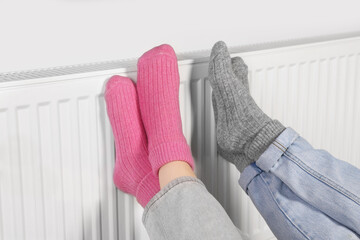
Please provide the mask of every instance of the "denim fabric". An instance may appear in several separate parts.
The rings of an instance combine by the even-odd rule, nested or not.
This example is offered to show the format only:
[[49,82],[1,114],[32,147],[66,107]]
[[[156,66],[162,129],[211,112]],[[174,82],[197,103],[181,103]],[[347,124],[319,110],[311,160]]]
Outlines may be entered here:
[[248,166],[240,176],[239,184],[248,194],[278,239],[359,239],[360,229],[360,203],[359,198],[360,170],[349,164],[335,158],[325,151],[321,150],[316,150],[293,130],[289,127],[276,139],[260,157],[255,164]]
[[145,208],[143,216],[143,222],[151,240],[217,240],[221,239],[228,240],[242,240],[241,236],[238,230],[234,225],[222,207],[217,201],[207,190],[203,183],[198,179],[191,177],[182,177],[172,181],[151,199]]

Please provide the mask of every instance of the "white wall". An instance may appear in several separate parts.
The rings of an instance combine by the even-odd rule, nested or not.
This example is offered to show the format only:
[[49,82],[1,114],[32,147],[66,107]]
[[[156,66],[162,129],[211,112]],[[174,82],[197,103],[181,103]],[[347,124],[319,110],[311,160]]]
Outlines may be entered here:
[[0,72],[30,69],[138,57],[149,48],[162,43],[170,43],[179,52],[211,48],[214,42],[221,39],[225,41],[230,45],[239,45],[302,37],[306,37],[355,31],[360,31],[360,3],[356,0],[316,0],[290,1],[286,0],[260,1],[256,0],[246,1],[224,0],[220,1],[204,0],[180,0],[176,1],[166,0],[0,0]]

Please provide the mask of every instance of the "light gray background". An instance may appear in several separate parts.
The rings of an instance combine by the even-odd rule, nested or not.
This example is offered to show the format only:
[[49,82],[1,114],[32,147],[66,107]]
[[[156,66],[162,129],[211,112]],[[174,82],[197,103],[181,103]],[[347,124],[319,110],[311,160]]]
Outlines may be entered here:
[[170,43],[179,52],[208,49],[218,40],[224,40],[230,45],[240,45],[303,37],[309,37],[327,34],[333,34],[360,30],[360,2],[355,0],[320,0],[316,1],[306,0],[289,1],[285,0],[261,1],[255,0],[251,1],[227,0],[218,1],[206,0],[184,0],[178,1],[158,0],[0,0],[0,72],[4,72],[111,60],[138,57],[145,51],[155,45],[163,43]]

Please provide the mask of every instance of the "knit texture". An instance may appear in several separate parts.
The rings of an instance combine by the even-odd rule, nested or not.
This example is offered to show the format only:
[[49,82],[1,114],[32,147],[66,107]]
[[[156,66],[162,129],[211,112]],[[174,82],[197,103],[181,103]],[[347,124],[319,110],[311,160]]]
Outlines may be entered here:
[[[222,148],[218,143],[217,146],[217,151],[220,156],[226,160],[232,163],[242,172],[248,164],[249,161],[246,158],[245,154],[240,151],[226,151],[228,150]],[[244,62],[242,58],[238,57],[233,57],[235,58],[231,58],[232,66],[232,68],[236,77],[239,81],[241,81],[245,88],[249,91],[249,85],[247,75],[248,77],[248,68],[246,64]],[[214,92],[212,92],[212,100],[214,115],[215,122],[217,127],[218,115],[218,109]]]
[[187,143],[182,131],[182,127],[179,104],[179,87],[180,81],[177,60],[175,53],[171,46],[167,45],[161,45],[150,50],[142,55],[137,64],[138,68],[137,89],[141,114],[148,139],[149,160],[152,166],[153,172],[157,175],[160,168],[167,163],[178,160],[187,162],[193,168],[194,164],[190,148]]
[[270,119],[257,105],[251,96],[249,90],[249,85],[247,79],[247,67],[241,59],[237,58],[231,59],[225,43],[220,41],[215,44],[212,50],[210,58],[208,79],[212,85],[213,91],[213,104],[215,117],[217,128],[217,134],[218,150],[220,155],[227,160],[235,164],[241,173],[248,165],[257,160],[266,149],[285,128],[279,121]]
[[146,134],[142,124],[135,85],[129,78],[118,76],[113,76],[108,82],[106,86],[105,95],[108,116],[112,127],[115,143],[116,155],[116,159],[113,177],[114,183],[119,189],[136,197],[138,202],[144,207],[150,200],[160,189],[158,177],[152,174],[151,164],[148,159],[148,155]]

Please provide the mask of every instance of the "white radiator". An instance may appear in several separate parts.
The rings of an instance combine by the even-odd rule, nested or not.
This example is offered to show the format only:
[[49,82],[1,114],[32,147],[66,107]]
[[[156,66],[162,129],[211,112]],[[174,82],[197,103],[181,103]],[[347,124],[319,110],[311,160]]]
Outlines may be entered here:
[[[119,62],[97,64],[4,74],[0,74],[0,240],[53,240],[57,239],[76,240],[84,239],[121,240],[143,240],[148,238],[141,222],[142,209],[131,197],[116,190],[112,182],[112,174],[114,162],[114,150],[112,132],[107,118],[103,94],[105,81],[115,73],[136,79],[136,68],[134,62]],[[282,43],[278,45],[263,45],[241,48],[232,48],[233,56],[241,56],[249,67],[250,89],[255,100],[267,114],[294,128],[316,147],[326,149],[336,156],[360,167],[360,37],[354,36],[335,40],[299,44],[295,41]],[[191,146],[196,163],[197,174],[205,183],[211,193],[215,195],[244,235],[244,239],[261,240],[274,238],[264,221],[237,183],[239,175],[235,168],[217,157],[210,85],[204,79],[207,73],[209,51],[205,51],[179,58],[181,80],[180,101],[184,134]]]

